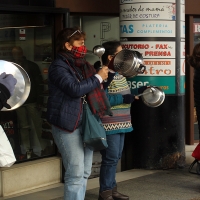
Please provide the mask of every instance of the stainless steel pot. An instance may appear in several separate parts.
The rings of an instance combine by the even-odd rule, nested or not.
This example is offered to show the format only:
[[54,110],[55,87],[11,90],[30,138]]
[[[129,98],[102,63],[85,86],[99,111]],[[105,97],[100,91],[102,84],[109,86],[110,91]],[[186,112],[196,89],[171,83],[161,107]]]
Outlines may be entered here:
[[128,78],[131,77],[137,76],[139,74],[143,74],[146,69],[146,66],[143,65],[143,59],[142,54],[137,51],[133,51],[128,49],[124,49],[122,50],[114,56],[110,63],[108,67]]
[[145,90],[144,90],[142,94],[136,96],[141,96],[142,100],[147,106],[152,107],[156,107],[160,106],[164,101],[165,99],[165,94],[159,87],[151,86],[149,87]]
[[9,98],[7,102],[11,107],[11,109],[4,108],[0,111],[8,111],[16,109],[21,106],[25,102],[29,95],[30,91],[31,84],[30,79],[28,75],[24,69],[19,65],[15,63],[9,62],[4,60],[0,60],[0,74],[4,72],[5,72],[8,74],[12,74],[17,80],[17,81],[13,95]]

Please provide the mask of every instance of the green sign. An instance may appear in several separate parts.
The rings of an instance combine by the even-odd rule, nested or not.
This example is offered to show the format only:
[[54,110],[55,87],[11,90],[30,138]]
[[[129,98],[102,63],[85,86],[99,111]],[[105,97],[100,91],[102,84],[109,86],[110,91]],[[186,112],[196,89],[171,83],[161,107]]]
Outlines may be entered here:
[[135,76],[137,77],[129,78],[127,80],[129,83],[130,89],[131,87],[131,91],[134,95],[135,91],[133,90],[139,88],[142,86],[150,85],[159,87],[163,90],[165,94],[175,94],[175,76],[168,76],[170,77],[162,76],[157,76],[159,77],[151,76]]
[[180,92],[181,94],[185,94],[185,76],[180,76]]

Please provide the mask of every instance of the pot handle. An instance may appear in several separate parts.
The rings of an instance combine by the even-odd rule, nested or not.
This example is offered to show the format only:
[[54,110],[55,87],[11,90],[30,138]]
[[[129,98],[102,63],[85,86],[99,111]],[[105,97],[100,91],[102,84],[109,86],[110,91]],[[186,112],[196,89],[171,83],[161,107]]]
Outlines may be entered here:
[[142,94],[134,95],[138,97],[141,96],[142,96],[146,94],[154,93],[156,91],[155,88],[156,87],[151,86],[147,86],[149,87],[151,91],[140,93]]
[[143,74],[145,72],[146,68],[146,66],[142,64],[141,63],[138,69],[137,70],[138,75],[139,74]]
[[156,91],[155,86],[150,86],[151,91],[154,92]]

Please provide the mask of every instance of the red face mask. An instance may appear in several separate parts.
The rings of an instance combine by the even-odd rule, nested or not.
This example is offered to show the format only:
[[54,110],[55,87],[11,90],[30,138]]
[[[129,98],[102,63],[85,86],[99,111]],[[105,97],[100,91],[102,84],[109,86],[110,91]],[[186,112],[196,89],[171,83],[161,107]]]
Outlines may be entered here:
[[71,50],[71,52],[75,57],[76,58],[83,58],[87,52],[87,50],[86,46],[82,45],[84,46],[77,47],[73,46]]

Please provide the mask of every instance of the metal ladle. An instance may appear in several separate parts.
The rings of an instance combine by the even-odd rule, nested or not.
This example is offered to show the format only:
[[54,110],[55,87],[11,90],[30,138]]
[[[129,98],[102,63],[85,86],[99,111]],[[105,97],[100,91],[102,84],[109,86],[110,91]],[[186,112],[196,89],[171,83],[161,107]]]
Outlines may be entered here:
[[104,47],[100,45],[96,45],[95,47],[94,45],[93,52],[94,54],[99,57],[99,59],[102,67],[102,64],[103,66],[102,60],[101,56],[102,58],[102,56],[105,52],[105,48]]
[[[93,52],[94,54],[99,57],[100,63],[101,63],[101,67],[99,68],[102,68],[103,64],[102,60],[102,56],[105,52],[105,48],[104,47],[100,45],[96,45],[95,47],[94,45]],[[107,82],[107,79],[105,79],[104,82]]]

